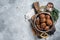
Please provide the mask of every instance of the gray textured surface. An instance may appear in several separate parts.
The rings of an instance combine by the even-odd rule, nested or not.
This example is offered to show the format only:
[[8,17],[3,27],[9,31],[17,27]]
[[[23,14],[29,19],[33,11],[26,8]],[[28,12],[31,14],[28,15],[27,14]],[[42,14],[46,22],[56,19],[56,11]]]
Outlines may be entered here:
[[[0,40],[41,40],[36,37],[34,37],[31,31],[31,29],[29,25],[29,22],[25,22],[24,16],[30,9],[31,11],[31,7],[32,3],[36,1],[37,0],[0,0]],[[60,16],[56,24],[56,31],[54,35],[46,39],[49,40],[60,40],[60,20],[59,22],[60,18]],[[40,3],[44,5],[46,5],[46,3],[50,2],[50,1],[54,3],[55,7],[60,10],[60,6],[59,6],[60,4],[60,0],[39,0]]]

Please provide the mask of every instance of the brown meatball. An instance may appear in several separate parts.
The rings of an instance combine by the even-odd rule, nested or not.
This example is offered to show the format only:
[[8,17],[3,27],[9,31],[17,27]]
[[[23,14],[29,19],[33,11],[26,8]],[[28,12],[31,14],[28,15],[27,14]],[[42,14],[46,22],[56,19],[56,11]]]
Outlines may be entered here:
[[45,28],[46,27],[46,23],[41,23],[41,28]]
[[40,14],[40,18],[45,18],[45,14]]
[[42,18],[41,17],[40,22],[46,22],[46,18]]
[[46,31],[49,30],[49,26],[46,26],[45,29]]
[[53,24],[51,19],[47,19],[47,25],[51,26]]
[[50,16],[48,15],[45,16],[47,17],[45,18],[50,19]]

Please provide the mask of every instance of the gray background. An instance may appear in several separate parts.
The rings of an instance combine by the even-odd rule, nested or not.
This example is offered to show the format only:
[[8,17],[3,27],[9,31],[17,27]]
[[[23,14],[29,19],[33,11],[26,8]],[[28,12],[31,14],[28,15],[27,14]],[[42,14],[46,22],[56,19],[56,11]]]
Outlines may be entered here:
[[[28,11],[32,9],[31,6],[33,2],[36,2],[36,0],[0,0],[0,40],[45,40],[43,39],[38,39],[37,37],[33,36],[32,30],[31,29],[29,25],[29,22],[27,22],[29,21],[25,22],[24,16]],[[56,26],[56,30],[55,34],[47,38],[47,40],[60,40],[60,29],[59,31],[60,27],[60,20],[59,22],[60,18],[59,16],[59,18],[55,26]],[[46,5],[48,2],[53,2],[56,8],[60,10],[60,0],[38,0],[40,4]]]

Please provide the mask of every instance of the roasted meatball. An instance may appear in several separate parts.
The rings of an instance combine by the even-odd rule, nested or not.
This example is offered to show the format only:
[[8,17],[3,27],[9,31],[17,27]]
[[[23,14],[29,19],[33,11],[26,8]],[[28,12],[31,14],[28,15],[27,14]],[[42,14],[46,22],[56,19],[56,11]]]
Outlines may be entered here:
[[44,30],[47,30],[45,31],[49,30],[49,26],[46,26]]
[[41,23],[41,28],[45,28],[46,27],[46,23]]
[[46,18],[49,19],[50,19],[50,15],[46,15]]
[[53,23],[51,19],[47,19],[47,25],[49,26],[53,25]]
[[40,22],[46,22],[46,18],[42,18],[41,17]]
[[40,14],[40,18],[45,18],[45,14]]

